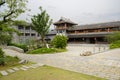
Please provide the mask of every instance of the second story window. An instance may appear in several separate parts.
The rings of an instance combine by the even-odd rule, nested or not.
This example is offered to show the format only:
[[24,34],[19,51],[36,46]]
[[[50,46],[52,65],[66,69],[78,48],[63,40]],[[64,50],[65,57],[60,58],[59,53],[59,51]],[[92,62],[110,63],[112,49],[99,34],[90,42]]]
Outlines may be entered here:
[[30,36],[30,33],[25,33],[25,36]]
[[31,36],[35,36],[34,32],[33,34],[32,32]]
[[24,30],[30,30],[30,26],[28,26],[24,28],[26,29]]
[[24,28],[22,25],[18,25],[18,30],[23,30]]

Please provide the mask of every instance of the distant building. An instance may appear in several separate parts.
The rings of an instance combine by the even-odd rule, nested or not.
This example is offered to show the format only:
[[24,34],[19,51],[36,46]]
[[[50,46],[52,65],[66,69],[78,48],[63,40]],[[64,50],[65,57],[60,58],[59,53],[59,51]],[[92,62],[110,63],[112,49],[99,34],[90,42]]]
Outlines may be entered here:
[[[82,25],[77,25],[79,24],[72,22],[70,19],[62,18],[61,19],[54,23],[53,24],[55,25],[55,29],[54,30],[50,30],[48,34],[46,34],[46,38],[45,36],[46,41],[50,41],[55,35],[59,35],[60,34],[64,35],[68,37],[68,43],[81,43],[79,44],[85,43],[90,44],[88,43],[92,44],[96,44],[95,43],[97,44],[106,43],[108,42],[104,39],[106,35],[111,34],[117,31],[120,31],[120,21],[113,22],[109,22],[96,24]],[[41,39],[37,32],[31,29],[31,24],[27,24],[29,25],[21,25],[13,26],[13,28],[14,28],[20,32],[22,34],[19,36],[16,34],[14,34],[13,38],[13,42],[20,43],[25,43],[29,40],[39,40]]]
[[38,39],[38,33],[35,31],[31,29],[31,25],[29,24],[25,25],[20,25],[12,26],[17,30],[18,30],[20,34],[19,36],[16,34],[13,35],[13,42],[18,43],[24,43],[28,41],[30,39],[34,40]]
[[[17,33],[13,34],[13,42],[16,43],[26,43],[30,40],[36,40],[36,41],[41,39],[39,34],[31,28],[32,25],[28,23],[27,25],[19,25],[11,26],[18,31],[19,31],[20,35],[15,34]],[[45,39],[47,40],[45,41],[50,41],[56,34],[57,33],[56,30],[53,30],[49,31],[48,35],[47,33]]]
[[102,43],[106,43],[108,42],[104,39],[106,35],[111,34],[114,32],[119,31],[120,31],[120,21],[113,22],[101,23],[97,24],[83,25],[78,25],[70,20],[71,19],[61,18],[60,20],[54,23],[56,31],[57,31],[57,34],[62,34],[67,36],[68,38],[68,43],[90,43],[94,44],[95,43],[100,43],[98,44]]

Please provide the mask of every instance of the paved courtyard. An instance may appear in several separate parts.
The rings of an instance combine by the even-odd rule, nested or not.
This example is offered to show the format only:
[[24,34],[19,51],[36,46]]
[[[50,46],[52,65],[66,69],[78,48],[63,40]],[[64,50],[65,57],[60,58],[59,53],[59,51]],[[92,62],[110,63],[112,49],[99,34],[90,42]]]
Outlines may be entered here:
[[[18,56],[19,58],[31,61],[38,63],[46,64],[47,65],[56,67],[64,69],[81,73],[89,74],[90,75],[94,75],[96,76],[105,78],[111,80],[120,80],[120,49],[110,50],[108,50],[108,47],[104,45],[95,47],[97,45],[68,45],[67,49],[69,50],[66,52],[54,54],[35,55],[26,54],[17,52],[9,49],[4,49],[5,53],[8,55],[14,56]],[[94,53],[94,55],[90,56],[80,56],[80,52],[81,53],[85,51],[90,51]],[[100,53],[101,52],[103,53]]]

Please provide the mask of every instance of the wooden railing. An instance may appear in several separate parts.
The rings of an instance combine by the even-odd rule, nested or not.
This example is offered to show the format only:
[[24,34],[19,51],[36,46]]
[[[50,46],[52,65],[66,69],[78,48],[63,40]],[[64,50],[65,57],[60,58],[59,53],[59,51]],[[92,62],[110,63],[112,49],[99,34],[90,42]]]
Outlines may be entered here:
[[68,34],[81,34],[90,33],[94,33],[107,32],[117,32],[115,31],[99,31],[95,32],[97,31],[93,32],[86,31],[80,32],[76,31],[74,32],[68,32]]

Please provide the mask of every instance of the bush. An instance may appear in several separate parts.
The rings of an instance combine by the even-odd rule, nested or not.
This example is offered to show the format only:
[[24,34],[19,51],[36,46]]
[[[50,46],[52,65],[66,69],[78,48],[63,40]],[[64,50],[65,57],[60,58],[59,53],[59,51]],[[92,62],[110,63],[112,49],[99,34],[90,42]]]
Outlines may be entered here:
[[120,48],[120,40],[119,40],[117,41],[116,41],[110,44],[110,49],[119,48]]
[[6,65],[11,66],[17,65],[19,61],[19,58],[15,56],[16,57],[6,56],[5,56],[4,60],[6,64]]
[[112,34],[106,36],[106,40],[110,43],[112,43],[116,41],[120,40],[120,32],[116,32]]
[[13,46],[15,46],[20,48],[24,50],[25,53],[26,51],[27,53],[28,49],[27,45],[22,44],[18,44],[12,43],[8,45]]
[[41,54],[50,53],[63,52],[67,50],[65,49],[61,49],[49,48],[39,48],[41,49],[37,49],[32,51],[26,52],[29,54]]
[[4,65],[5,64],[4,59],[4,53],[0,47],[0,65]]
[[0,44],[4,45],[5,43],[7,45],[11,43],[12,39],[12,36],[10,35],[4,35],[6,34],[2,35],[4,34],[0,35]]
[[66,48],[67,44],[67,37],[63,35],[56,35],[51,42],[51,45],[56,48],[62,48],[62,49]]

